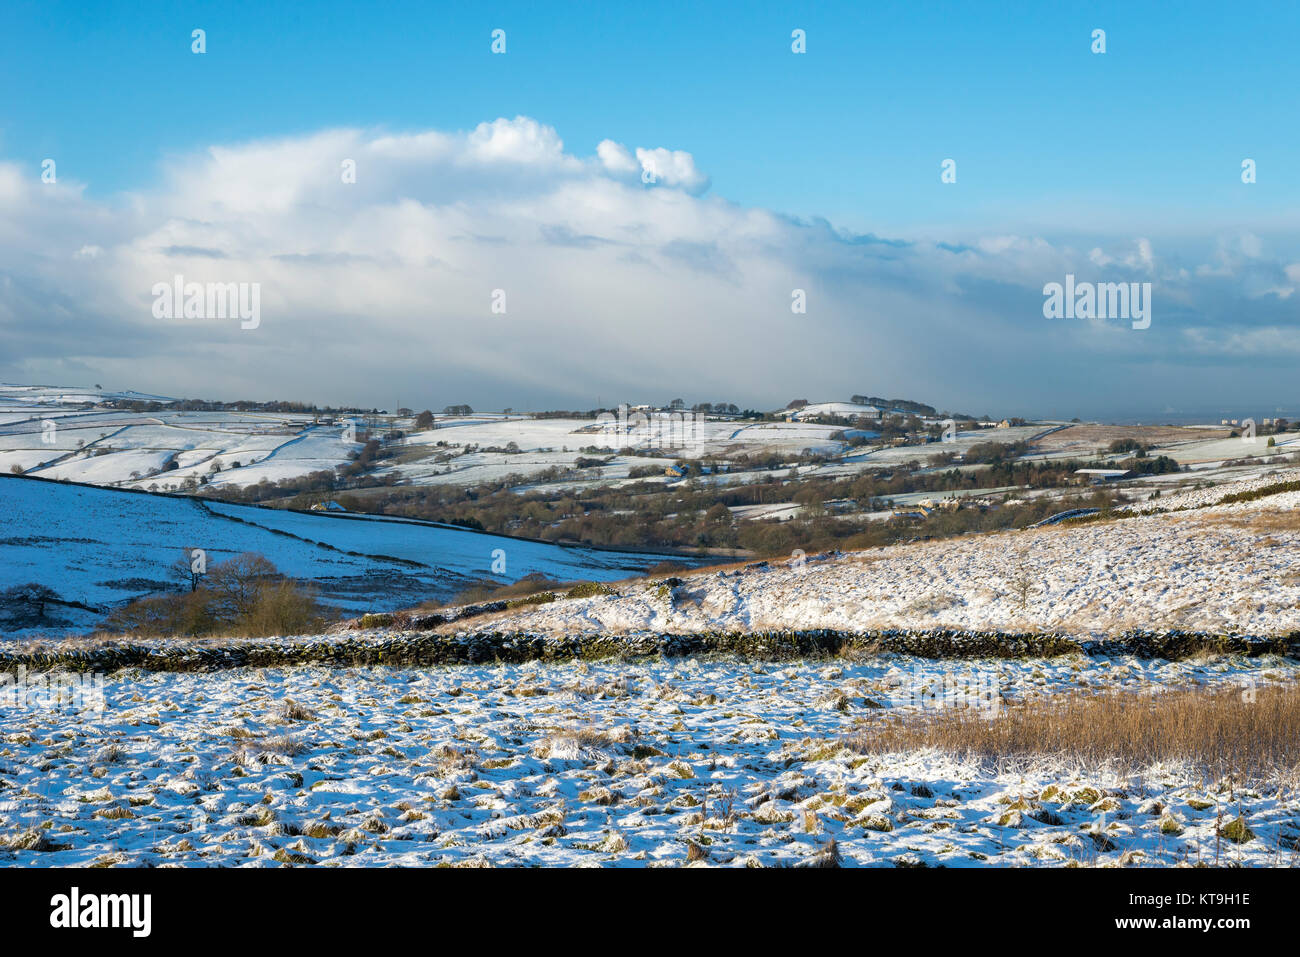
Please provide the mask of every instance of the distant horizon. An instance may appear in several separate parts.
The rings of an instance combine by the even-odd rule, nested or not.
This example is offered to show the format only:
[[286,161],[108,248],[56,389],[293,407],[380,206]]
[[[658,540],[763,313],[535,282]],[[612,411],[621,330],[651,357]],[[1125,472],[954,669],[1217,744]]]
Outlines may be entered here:
[[[1300,423],[1300,412],[1285,407],[1261,408],[1247,404],[1220,407],[1204,406],[1197,408],[1151,412],[1130,409],[1110,415],[1087,415],[1081,412],[1066,413],[1058,409],[1036,410],[953,409],[931,401],[924,395],[892,395],[885,398],[932,405],[937,411],[969,416],[994,420],[1020,416],[1035,421],[1070,421],[1075,418],[1117,425],[1199,424],[1218,425],[1223,418],[1281,418]],[[398,408],[408,408],[418,412],[426,409],[437,415],[454,402],[389,404],[378,406],[285,396],[261,397],[257,398],[241,395],[220,398],[213,395],[169,395],[145,389],[105,387],[99,391],[141,396],[141,401],[156,399],[175,401],[274,403],[279,402],[298,403],[323,409],[375,409],[380,414],[395,415]],[[647,399],[643,397],[612,403],[568,406],[493,406],[468,403],[476,414],[503,414],[507,408],[513,413],[524,414],[558,411],[586,412],[598,409],[615,409],[621,404],[666,407],[672,400]],[[96,391],[94,384],[3,381],[0,387]],[[828,397],[800,393],[796,398],[806,398],[811,405],[836,402],[850,403],[850,397]],[[749,404],[735,403],[743,410],[774,412],[789,407],[779,403]],[[732,401],[725,397],[713,399],[690,399],[682,395],[686,409],[704,402]]]

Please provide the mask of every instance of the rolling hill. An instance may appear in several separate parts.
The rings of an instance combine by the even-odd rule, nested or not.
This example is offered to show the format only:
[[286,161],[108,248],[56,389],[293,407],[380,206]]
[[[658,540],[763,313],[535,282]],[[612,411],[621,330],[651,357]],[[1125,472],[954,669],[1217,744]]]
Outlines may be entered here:
[[490,578],[506,583],[536,572],[558,580],[613,580],[633,575],[665,559],[662,554],[622,552],[517,539],[439,524],[349,515],[303,513],[11,476],[0,476],[0,590],[35,581],[58,594],[40,626],[0,627],[0,635],[34,631],[80,631],[97,623],[109,607],[178,583],[173,564],[194,549],[204,549],[209,565],[243,552],[262,553],[287,575],[314,583],[324,601],[349,612],[392,610],[432,598],[447,599],[476,579]]

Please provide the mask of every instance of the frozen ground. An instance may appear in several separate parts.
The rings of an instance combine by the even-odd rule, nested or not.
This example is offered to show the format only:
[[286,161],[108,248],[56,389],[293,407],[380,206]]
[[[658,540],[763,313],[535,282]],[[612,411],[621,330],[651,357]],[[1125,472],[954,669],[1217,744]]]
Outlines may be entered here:
[[[1239,480],[1226,485],[1185,489],[1150,500],[1126,506],[1123,510],[1145,514],[1192,509],[1199,509],[1214,505],[1226,496],[1258,492],[1269,487],[1285,483],[1300,482],[1300,470],[1295,469],[1275,470],[1253,478]],[[1272,496],[1251,510],[1287,508],[1294,506],[1285,496]]]
[[[1285,660],[1227,658],[1173,663],[1122,658],[950,662],[884,657],[769,663],[717,660],[414,669],[272,669],[193,674],[123,673],[103,681],[104,709],[0,708],[0,866],[546,865],[551,866],[772,866],[816,863],[834,838],[845,865],[914,866],[1229,863],[1291,866],[1300,829],[1300,798],[1293,786],[1227,787],[1175,766],[1149,768],[1134,776],[1047,760],[1001,770],[928,752],[867,757],[843,745],[889,716],[928,707],[926,694],[947,681],[988,689],[997,701],[1078,689],[1152,693],[1185,684],[1249,687],[1296,679],[1297,666]],[[1256,837],[1240,845],[1215,839],[1220,817],[1241,817]]]

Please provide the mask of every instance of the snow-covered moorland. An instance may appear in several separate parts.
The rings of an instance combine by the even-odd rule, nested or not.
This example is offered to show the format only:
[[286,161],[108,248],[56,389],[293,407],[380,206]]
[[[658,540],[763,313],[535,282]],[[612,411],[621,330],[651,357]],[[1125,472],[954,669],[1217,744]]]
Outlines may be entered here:
[[1165,765],[1130,773],[1055,759],[996,767],[927,751],[875,755],[847,745],[885,719],[931,707],[939,686],[992,690],[979,707],[1074,689],[1148,695],[1187,683],[1256,690],[1297,678],[1290,660],[1224,658],[1168,662],[1076,656],[1042,660],[950,662],[881,656],[772,663],[718,659],[419,669],[245,669],[198,674],[124,672],[105,679],[103,711],[8,706],[0,710],[0,863],[11,866],[104,865],[500,865],[757,866],[826,864],[908,866],[1230,863],[1292,864],[1300,828],[1300,800],[1293,786],[1217,782],[1187,768]]
[[547,634],[690,633],[709,630],[933,628],[942,627],[988,631],[1055,631],[1083,637],[1119,634],[1129,630],[1170,628],[1267,636],[1283,635],[1300,630],[1300,580],[1292,559],[1300,543],[1300,491],[1283,491],[1250,501],[1214,506],[1225,496],[1298,480],[1300,473],[1293,470],[1262,479],[1180,494],[1143,504],[1166,511],[1090,522],[898,545],[854,553],[802,556],[693,575],[668,583],[653,581],[622,587],[619,593],[529,607],[495,620],[491,627]]

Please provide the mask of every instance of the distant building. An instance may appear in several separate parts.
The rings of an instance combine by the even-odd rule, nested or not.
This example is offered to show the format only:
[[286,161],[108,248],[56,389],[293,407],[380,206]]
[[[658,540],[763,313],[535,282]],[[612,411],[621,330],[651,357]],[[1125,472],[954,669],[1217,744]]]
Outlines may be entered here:
[[331,500],[327,502],[317,503],[311,506],[312,511],[345,512],[348,510],[335,501]]
[[1107,469],[1096,469],[1087,468],[1076,470],[1075,475],[1080,476],[1079,481],[1098,485],[1128,477],[1132,474],[1131,470]]
[[925,518],[932,514],[933,509],[918,504],[918,506],[911,508],[896,509],[892,511],[891,517],[896,518]]
[[938,509],[959,509],[962,505],[962,501],[956,497],[951,497],[942,499],[926,499],[922,500],[917,503],[920,507],[931,510]]

